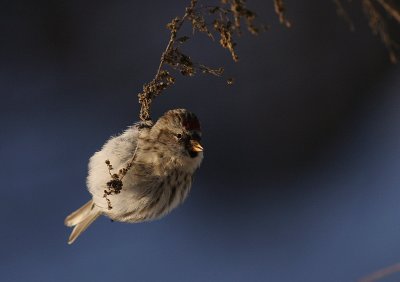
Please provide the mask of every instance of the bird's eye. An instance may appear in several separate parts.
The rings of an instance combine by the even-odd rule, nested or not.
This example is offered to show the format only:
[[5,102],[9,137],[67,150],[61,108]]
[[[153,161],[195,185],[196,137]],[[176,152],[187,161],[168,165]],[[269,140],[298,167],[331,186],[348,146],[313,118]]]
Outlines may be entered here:
[[182,138],[182,134],[178,133],[179,134],[176,134],[177,139],[181,139]]

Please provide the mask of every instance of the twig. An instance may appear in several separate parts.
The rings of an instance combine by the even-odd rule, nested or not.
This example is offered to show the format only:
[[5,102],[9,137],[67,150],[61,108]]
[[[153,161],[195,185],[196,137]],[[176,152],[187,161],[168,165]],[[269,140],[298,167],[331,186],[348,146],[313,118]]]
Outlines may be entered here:
[[191,0],[191,6],[187,9],[182,19],[176,18],[175,18],[173,22],[175,21],[175,26],[171,26],[171,33],[169,41],[166,48],[162,54],[157,72],[155,76],[156,79],[160,76],[161,70],[163,66],[165,63],[165,56],[170,52],[173,45],[177,36],[177,33],[181,27],[183,23],[188,16],[188,9],[192,10],[195,6],[196,5],[196,1]]
[[163,67],[166,61],[166,56],[170,53],[172,49],[179,30],[186,19],[193,10],[197,4],[197,0],[191,0],[189,8],[187,6],[185,13],[182,18],[177,17],[169,24],[167,26],[171,31],[169,41],[166,48],[162,54],[160,59],[160,63],[155,76],[151,82],[143,86],[143,92],[139,94],[139,103],[141,104],[140,117],[141,120],[144,121],[150,120],[150,109],[152,100],[162,92],[169,85],[174,83],[174,81],[168,73],[162,71],[162,67]]
[[400,263],[398,263],[382,269],[381,269],[358,280],[358,282],[372,282],[377,281],[388,276],[400,271]]
[[391,16],[399,23],[400,23],[400,11],[397,10],[392,6],[384,0],[377,0],[378,3],[385,9],[387,13]]
[[274,5],[275,13],[278,15],[280,23],[284,25],[288,28],[292,27],[291,26],[291,24],[286,18],[285,10],[286,10],[283,0],[274,0]]
[[[399,46],[392,38],[387,28],[386,22],[381,14],[375,6],[371,0],[363,0],[362,3],[364,11],[367,16],[369,20],[369,24],[371,29],[375,35],[379,35],[382,41],[388,50],[391,62],[396,64],[400,56],[397,54]],[[392,14],[396,14],[393,11]],[[382,3],[387,3],[383,1]],[[376,0],[380,2],[382,1]]]
[[104,192],[103,196],[106,200],[108,208],[108,211],[112,209],[111,201],[108,197],[109,195],[118,194],[120,193],[123,187],[123,183],[122,181],[125,176],[132,166],[136,156],[138,148],[138,143],[135,148],[135,150],[131,159],[124,168],[120,169],[118,174],[113,174],[111,171],[114,169],[109,160],[104,161],[108,167],[108,171],[111,177],[111,180],[106,183],[107,187],[107,188]]
[[120,179],[122,180],[125,176],[126,174],[131,168],[135,159],[137,153],[138,147],[138,143],[135,148],[135,150],[131,159],[128,163],[125,168],[122,169],[122,172],[120,169],[120,174],[122,175]]
[[355,29],[354,25],[349,15],[346,10],[343,6],[342,2],[339,0],[333,0],[336,6],[336,9],[338,16],[342,17],[346,22],[348,24],[351,31],[354,31]]

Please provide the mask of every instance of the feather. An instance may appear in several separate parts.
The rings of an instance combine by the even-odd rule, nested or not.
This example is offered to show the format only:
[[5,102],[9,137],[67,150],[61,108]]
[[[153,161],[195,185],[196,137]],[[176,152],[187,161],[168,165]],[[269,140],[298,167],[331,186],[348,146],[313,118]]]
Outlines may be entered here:
[[101,214],[100,210],[94,205],[92,200],[91,200],[77,210],[72,213],[68,216],[66,218],[64,222],[66,226],[72,227],[75,226],[68,240],[68,244],[72,244],[82,232],[84,232]]

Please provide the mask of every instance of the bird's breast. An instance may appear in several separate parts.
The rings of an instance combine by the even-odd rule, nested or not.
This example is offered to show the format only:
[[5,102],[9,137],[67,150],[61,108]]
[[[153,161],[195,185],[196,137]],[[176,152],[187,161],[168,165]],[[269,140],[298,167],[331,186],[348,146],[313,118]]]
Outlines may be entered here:
[[191,174],[178,170],[174,170],[159,179],[157,183],[153,183],[152,187],[148,187],[142,191],[140,196],[135,201],[142,204],[136,206],[136,208],[126,213],[122,216],[123,220],[122,221],[136,222],[156,219],[162,217],[175,208],[186,199],[190,189],[192,180]]

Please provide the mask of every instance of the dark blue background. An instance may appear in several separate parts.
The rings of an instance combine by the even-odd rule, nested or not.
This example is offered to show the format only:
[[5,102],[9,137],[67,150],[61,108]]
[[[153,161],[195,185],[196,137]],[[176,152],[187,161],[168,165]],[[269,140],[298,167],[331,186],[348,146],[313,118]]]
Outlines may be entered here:
[[263,22],[271,23],[271,29],[260,37],[243,36],[239,41],[238,52],[241,59],[238,64],[230,63],[230,55],[202,35],[196,36],[186,50],[195,60],[215,66],[225,65],[228,75],[235,77],[236,83],[230,87],[222,79],[199,75],[193,78],[177,77],[177,84],[155,101],[153,116],[157,117],[170,108],[186,107],[198,114],[202,122],[206,158],[196,176],[192,192],[186,203],[163,220],[136,225],[111,222],[105,218],[98,219],[72,247],[66,244],[69,229],[63,226],[64,217],[89,199],[85,186],[88,159],[110,135],[116,134],[137,120],[139,110],[136,95],[153,76],[169,33],[164,27],[174,16],[182,14],[185,1],[1,1],[0,8],[0,131],[1,181],[0,210],[2,217],[0,237],[0,281],[345,281],[353,281],[376,270],[400,261],[400,132],[400,69],[390,63],[385,48],[371,33],[357,3],[353,3],[356,32],[350,32],[330,1],[286,1],[293,28],[288,30],[280,26],[274,13],[272,1],[248,1]]

